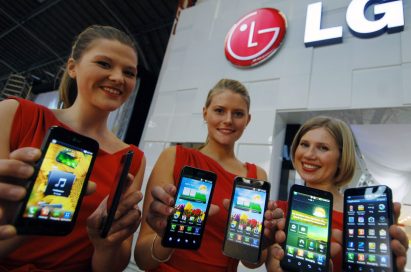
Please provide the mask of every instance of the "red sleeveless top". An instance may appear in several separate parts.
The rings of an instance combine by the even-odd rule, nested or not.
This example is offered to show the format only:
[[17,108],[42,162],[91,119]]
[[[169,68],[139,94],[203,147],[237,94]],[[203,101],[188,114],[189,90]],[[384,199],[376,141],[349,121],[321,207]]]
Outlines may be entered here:
[[[223,255],[222,248],[228,215],[228,211],[221,205],[224,198],[230,199],[232,191],[234,178],[238,176],[227,171],[219,164],[216,161],[197,150],[183,147],[178,145],[176,148],[176,157],[174,171],[174,179],[176,186],[182,168],[187,165],[206,170],[212,171],[217,174],[217,179],[211,203],[220,206],[220,211],[216,214],[209,217],[206,224],[200,248],[196,251],[188,250],[175,250],[170,260],[166,263],[162,263],[155,269],[150,271],[176,272],[179,271],[195,272],[210,271],[216,272],[223,271],[237,271],[238,261]],[[257,178],[257,169],[255,164],[246,163],[247,171],[247,177],[252,178]]]
[[[332,228],[334,229],[343,230],[343,213],[333,210],[332,219]],[[333,271],[337,272],[341,272],[342,270],[342,260],[343,256],[342,252],[336,256],[332,259],[333,263]],[[277,206],[283,210],[285,216],[287,215],[288,207],[288,202],[279,200],[280,201],[276,201]]]
[[[6,257],[0,260],[0,271],[91,271],[91,258],[94,249],[88,237],[86,226],[86,220],[89,216],[97,207],[100,203],[110,192],[112,183],[115,179],[116,171],[120,166],[121,156],[129,150],[133,150],[135,154],[132,163],[130,171],[135,176],[140,167],[143,156],[143,152],[135,146],[132,145],[111,155],[100,148],[91,175],[90,180],[97,182],[97,191],[91,195],[84,197],[80,211],[73,232],[66,236],[61,237],[39,236],[30,236],[26,243]],[[49,127],[55,125],[61,126],[71,130],[68,126],[62,123],[56,118],[51,110],[45,107],[23,99],[13,97],[20,104],[14,117],[10,139],[10,151],[23,147],[40,147],[44,137]]]

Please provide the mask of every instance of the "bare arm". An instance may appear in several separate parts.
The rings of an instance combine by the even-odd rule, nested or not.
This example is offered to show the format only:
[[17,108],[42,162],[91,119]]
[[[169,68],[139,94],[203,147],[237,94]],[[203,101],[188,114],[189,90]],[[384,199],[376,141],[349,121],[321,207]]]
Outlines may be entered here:
[[[140,191],[144,175],[145,165],[145,160],[144,156],[139,170],[133,181],[121,199],[118,209],[115,216],[115,219],[107,237],[104,239],[101,238],[99,229],[102,216],[106,207],[106,198],[93,215],[88,218],[88,230],[90,239],[94,246],[94,250],[92,260],[92,265],[93,271],[123,271],[127,266],[129,262],[131,254],[132,238],[134,233],[137,229],[141,221],[141,212],[137,205],[142,200],[142,195]],[[129,174],[129,178],[132,179],[132,175]]]
[[156,261],[152,256],[153,255],[158,259],[163,260],[167,259],[172,254],[173,250],[169,248],[165,248],[161,246],[161,240],[167,221],[167,217],[173,212],[174,202],[174,195],[176,189],[174,185],[173,172],[175,161],[176,151],[175,147],[171,147],[162,152],[155,165],[148,181],[143,208],[143,216],[142,225],[136,245],[134,253],[135,260],[140,269],[152,269],[158,266],[160,262]]

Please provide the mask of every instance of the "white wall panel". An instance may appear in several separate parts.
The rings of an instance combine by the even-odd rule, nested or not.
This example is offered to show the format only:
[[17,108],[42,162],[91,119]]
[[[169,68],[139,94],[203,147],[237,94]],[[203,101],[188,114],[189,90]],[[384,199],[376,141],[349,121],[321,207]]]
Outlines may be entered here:
[[350,95],[351,83],[351,54],[349,44],[347,43],[317,48],[314,51],[311,79],[309,94],[309,108],[312,109],[337,108],[343,108],[350,107],[351,99]]
[[279,87],[279,79],[272,79],[268,80],[253,82],[243,82],[249,92],[251,101],[251,114],[255,110],[272,110],[276,107],[278,99]]
[[401,66],[402,75],[402,80],[403,98],[403,103],[406,104],[411,104],[411,63],[406,63]]
[[168,115],[155,115],[150,117],[147,121],[144,132],[144,141],[167,141],[168,137],[169,137],[168,132],[172,116]]
[[378,107],[393,107],[402,105],[402,98],[403,94],[402,89],[402,75],[400,66],[393,66],[391,67],[387,67],[354,71],[353,74],[352,101],[352,106],[355,108]]
[[271,145],[254,145],[242,144],[238,144],[237,149],[238,150],[237,155],[240,160],[244,162],[250,162],[255,164],[261,167],[266,171],[268,176],[269,176],[270,166],[270,162],[272,147]]
[[309,74],[301,75],[285,76],[280,79],[278,100],[277,105],[278,105],[277,110],[295,109],[303,109],[308,107],[309,87],[310,78]]
[[269,111],[253,111],[252,114],[251,121],[239,141],[242,143],[256,143],[271,144],[272,142],[273,127],[275,114],[274,109]]

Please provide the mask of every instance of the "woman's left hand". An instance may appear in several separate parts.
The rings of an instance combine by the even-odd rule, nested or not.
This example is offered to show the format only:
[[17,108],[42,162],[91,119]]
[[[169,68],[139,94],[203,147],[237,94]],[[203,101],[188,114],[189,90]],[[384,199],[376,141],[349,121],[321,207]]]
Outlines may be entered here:
[[[114,219],[113,223],[106,238],[100,238],[100,232],[101,224],[107,213],[107,197],[102,201],[97,209],[91,214],[87,220],[87,228],[90,239],[96,248],[101,247],[113,246],[121,244],[126,239],[130,237],[139,227],[141,220],[141,211],[137,204],[142,200],[143,196],[141,192],[129,186],[127,190],[123,194],[120,200]],[[130,184],[133,180],[133,176],[129,173],[128,177]]]

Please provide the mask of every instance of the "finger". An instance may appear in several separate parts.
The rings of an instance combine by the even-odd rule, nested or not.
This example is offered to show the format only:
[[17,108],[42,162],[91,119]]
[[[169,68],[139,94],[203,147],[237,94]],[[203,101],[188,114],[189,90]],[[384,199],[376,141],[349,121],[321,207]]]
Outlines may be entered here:
[[332,229],[332,240],[330,248],[330,252],[331,258],[333,258],[339,254],[340,254],[342,250],[343,238],[343,234],[341,230],[336,229]]
[[33,163],[40,159],[41,155],[41,150],[37,148],[29,147],[22,147],[24,148],[20,148],[13,151],[9,154],[9,158],[12,159],[30,163]]
[[17,232],[14,226],[10,225],[2,225],[4,226],[0,226],[0,241],[3,240],[12,238],[16,236],[17,234]]
[[149,213],[146,218],[146,221],[151,228],[161,237],[163,236],[164,230],[167,224],[167,217],[162,216],[158,216],[154,214]]
[[284,255],[284,251],[280,245],[276,244],[272,246],[271,246],[269,250],[270,250],[270,256],[273,257],[279,261],[283,259]]
[[27,179],[31,177],[33,175],[34,171],[34,167],[22,161],[13,159],[1,159],[0,162],[0,176],[6,177],[10,177],[22,179]]
[[230,206],[230,199],[223,199],[223,200],[222,204],[225,209],[228,210]]
[[24,187],[11,184],[7,183],[1,183],[0,181],[0,199],[4,200],[13,201],[18,201],[23,199],[26,194],[26,190]]
[[114,233],[120,230],[129,228],[134,226],[138,227],[139,224],[134,224],[137,222],[139,223],[141,220],[141,213],[140,209],[134,209],[130,210],[120,218],[114,221],[110,231],[110,233]]
[[174,204],[174,195],[171,191],[175,191],[175,187],[172,185],[169,184],[164,187],[164,188],[157,186],[153,187],[153,188],[151,192],[152,195],[155,200],[158,200],[165,204],[169,206],[173,206]]
[[153,200],[150,205],[149,208],[149,213],[152,214],[152,213],[157,216],[167,217],[171,215],[174,211],[174,208],[159,201],[155,200]]
[[391,248],[393,252],[397,257],[406,256],[407,249],[397,240],[395,239],[391,241]]
[[211,203],[210,208],[208,215],[211,216],[212,216],[218,213],[220,209],[219,206],[215,205],[216,204],[212,204]]
[[86,195],[90,195],[94,193],[96,191],[97,187],[96,183],[92,181],[89,180],[87,184],[87,188]]
[[117,219],[130,210],[137,210],[135,209],[139,206],[136,205],[142,200],[143,196],[141,192],[139,191],[135,191],[131,193],[130,193],[122,198],[119,205],[115,215],[115,219]]
[[405,250],[408,250],[409,243],[408,242],[408,238],[406,234],[401,228],[396,225],[392,225],[391,227],[390,225],[389,231],[391,238],[395,240],[398,240],[399,242]]
[[396,202],[392,203],[395,205],[393,205],[394,211],[394,224],[397,224],[398,223],[398,219],[400,215],[401,205],[400,203]]

